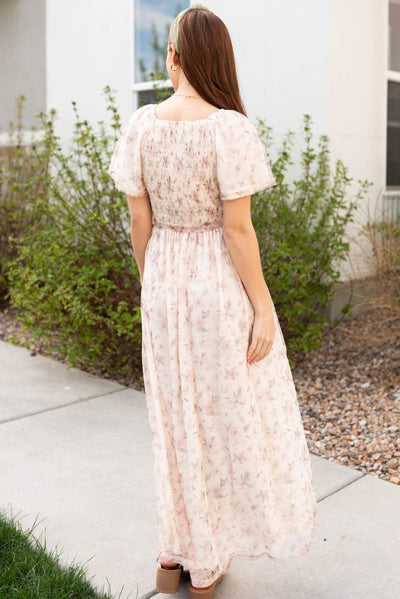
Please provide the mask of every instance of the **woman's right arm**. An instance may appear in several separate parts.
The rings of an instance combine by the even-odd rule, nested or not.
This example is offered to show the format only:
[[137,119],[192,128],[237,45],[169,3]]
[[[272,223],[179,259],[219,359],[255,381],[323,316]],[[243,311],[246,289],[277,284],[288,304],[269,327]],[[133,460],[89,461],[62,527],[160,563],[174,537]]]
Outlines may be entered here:
[[251,341],[248,349],[247,358],[249,363],[258,362],[268,354],[273,344],[275,329],[271,300],[263,275],[258,242],[251,218],[250,195],[232,200],[224,201],[223,230],[224,238],[234,264],[254,309],[255,313]]

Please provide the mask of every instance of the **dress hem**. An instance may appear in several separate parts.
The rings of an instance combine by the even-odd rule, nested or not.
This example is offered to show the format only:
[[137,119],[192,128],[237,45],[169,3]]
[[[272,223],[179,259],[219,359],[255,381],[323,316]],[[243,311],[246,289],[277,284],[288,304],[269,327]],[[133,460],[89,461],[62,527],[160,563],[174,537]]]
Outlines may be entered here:
[[[209,586],[219,577],[227,572],[230,567],[232,562],[235,557],[239,557],[251,560],[267,556],[274,561],[279,562],[284,562],[293,559],[299,558],[305,555],[310,549],[314,541],[315,534],[319,528],[318,514],[315,510],[314,522],[309,542],[300,549],[299,551],[284,558],[275,557],[267,550],[257,554],[239,553],[237,548],[230,556],[225,566],[218,570],[212,579],[208,579],[196,580],[196,587],[201,588]],[[190,564],[193,562],[177,554],[169,554],[168,559],[158,556],[155,561],[161,561],[164,563],[178,563],[183,566],[183,570],[190,571]]]

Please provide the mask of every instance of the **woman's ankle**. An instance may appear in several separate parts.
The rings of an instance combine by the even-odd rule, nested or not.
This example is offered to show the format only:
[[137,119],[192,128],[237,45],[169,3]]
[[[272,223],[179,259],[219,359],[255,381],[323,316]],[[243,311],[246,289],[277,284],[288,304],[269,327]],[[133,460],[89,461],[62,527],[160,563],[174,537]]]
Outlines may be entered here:
[[168,563],[160,562],[160,565],[165,569],[175,569],[177,568],[179,564],[177,563]]

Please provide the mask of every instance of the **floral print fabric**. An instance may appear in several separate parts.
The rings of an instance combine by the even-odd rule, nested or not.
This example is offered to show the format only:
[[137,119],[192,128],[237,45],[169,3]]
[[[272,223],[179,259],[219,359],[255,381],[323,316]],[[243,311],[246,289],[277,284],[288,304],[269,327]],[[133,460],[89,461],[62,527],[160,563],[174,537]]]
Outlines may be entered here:
[[224,201],[251,194],[276,184],[261,140],[255,127],[247,117],[231,110],[219,110],[206,119],[191,121],[167,121],[156,118],[156,105],[146,105],[132,115],[115,148],[109,170],[118,188],[133,196],[149,195],[155,224],[146,249],[141,298],[143,371],[154,458],[157,505],[158,540],[157,557],[164,562],[178,562],[190,571],[193,586],[206,587],[227,570],[234,556],[255,557],[266,555],[275,560],[285,560],[303,555],[310,549],[318,524],[310,458],[285,343],[274,306],[275,337],[271,351],[262,361],[248,365],[246,357],[255,312],[231,258],[221,227]]

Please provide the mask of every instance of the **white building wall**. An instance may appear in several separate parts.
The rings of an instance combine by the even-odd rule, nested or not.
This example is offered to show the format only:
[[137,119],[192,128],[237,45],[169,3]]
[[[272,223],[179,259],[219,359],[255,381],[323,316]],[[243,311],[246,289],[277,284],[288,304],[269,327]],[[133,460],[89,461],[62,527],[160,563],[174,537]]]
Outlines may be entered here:
[[[386,144],[387,84],[386,77],[387,63],[388,5],[386,0],[333,0],[331,82],[332,92],[330,108],[332,160],[341,159],[349,169],[348,175],[354,178],[350,190],[354,195],[359,187],[357,181],[367,179],[375,184],[369,190],[370,214],[379,214],[380,202],[380,194],[385,187],[386,175]],[[365,206],[356,212],[355,224],[348,229],[354,239],[349,263],[342,266],[342,275],[344,280],[365,275],[370,272],[371,265],[368,259],[368,246],[359,235],[360,225],[366,221],[368,214]]]
[[[231,35],[235,54],[240,88],[249,118],[255,122],[256,117],[263,118],[273,129],[277,142],[289,129],[299,131],[302,114],[307,113],[312,115],[316,135],[330,132],[330,116],[331,84],[329,66],[331,59],[331,38],[332,0],[261,0],[249,3],[244,10],[243,3],[236,3],[229,0],[209,0],[205,4],[225,22]],[[293,178],[298,175],[293,169]]]
[[54,107],[58,113],[57,131],[64,141],[70,139],[74,118],[71,102],[75,100],[81,116],[88,119],[94,126],[98,120],[108,120],[110,114],[105,111],[106,103],[102,91],[107,84],[118,91],[117,102],[123,118],[128,118],[131,108],[130,90],[132,66],[131,37],[132,0],[52,0],[47,0],[46,47],[47,91],[47,111]]
[[[301,177],[300,151],[303,146],[301,131],[302,115],[311,114],[315,146],[319,135],[326,134],[330,139],[332,167],[338,157],[342,160],[355,180],[352,190],[357,190],[357,179],[367,178],[374,182],[370,197],[376,199],[385,182],[387,21],[387,0],[257,0],[250,4],[248,14],[242,4],[226,0],[209,0],[204,3],[224,20],[231,34],[235,53],[240,87],[249,118],[262,117],[273,129],[273,142],[276,147],[289,129],[296,133],[297,143],[293,153],[294,164],[288,176],[289,181]],[[56,108],[59,115],[58,131],[65,140],[69,138],[74,120],[71,101],[76,99],[80,114],[92,123],[107,118],[102,90],[107,83],[118,91],[117,102],[124,122],[134,109],[134,95],[131,91],[133,63],[133,0],[47,0],[46,54],[47,58],[47,109]],[[342,269],[343,278],[347,279],[354,275],[350,266]],[[361,212],[357,216],[358,224],[364,218]],[[269,156],[274,160],[274,147]],[[353,255],[356,250],[355,242],[352,247]]]
[[[213,0],[207,3],[227,24],[232,36],[237,62],[240,86],[249,115],[254,121],[258,115],[274,128],[273,140],[275,145],[289,129],[296,132],[297,143],[293,152],[294,163],[288,176],[289,181],[301,177],[300,152],[303,145],[301,133],[302,116],[306,113],[311,115],[315,147],[320,134],[326,134],[330,140],[332,177],[337,159],[341,159],[348,170],[348,175],[354,179],[348,190],[349,196],[354,196],[359,188],[358,180],[367,179],[374,183],[368,193],[368,204],[364,203],[355,213],[355,223],[348,227],[351,243],[350,261],[341,265],[341,276],[343,281],[372,273],[368,242],[360,237],[360,226],[366,222],[368,214],[378,216],[381,205],[381,194],[385,186],[387,84],[386,80],[388,19],[386,0],[306,0],[302,2],[269,0],[260,3],[260,8],[246,19],[241,6],[232,4],[227,0]],[[274,149],[269,153],[274,160]]]
[[[259,0],[247,18],[242,5],[226,0],[210,0],[205,4],[224,20],[231,34],[236,58],[240,87],[249,117],[254,121],[258,115],[274,127],[279,137],[290,128],[297,129],[303,112],[309,112],[315,120],[316,131],[326,132],[329,127],[330,80],[328,66],[330,59],[330,36],[331,0],[305,0],[300,4],[295,0],[288,0],[282,3],[275,0]],[[106,83],[118,90],[118,103],[123,119],[127,119],[133,108],[131,91],[133,60],[132,52],[133,6],[132,0],[65,0],[47,0],[47,109],[56,108],[60,116],[59,130],[62,135],[68,137],[73,121],[71,101],[76,100],[83,115],[93,122],[105,116],[105,107],[101,92]]]

